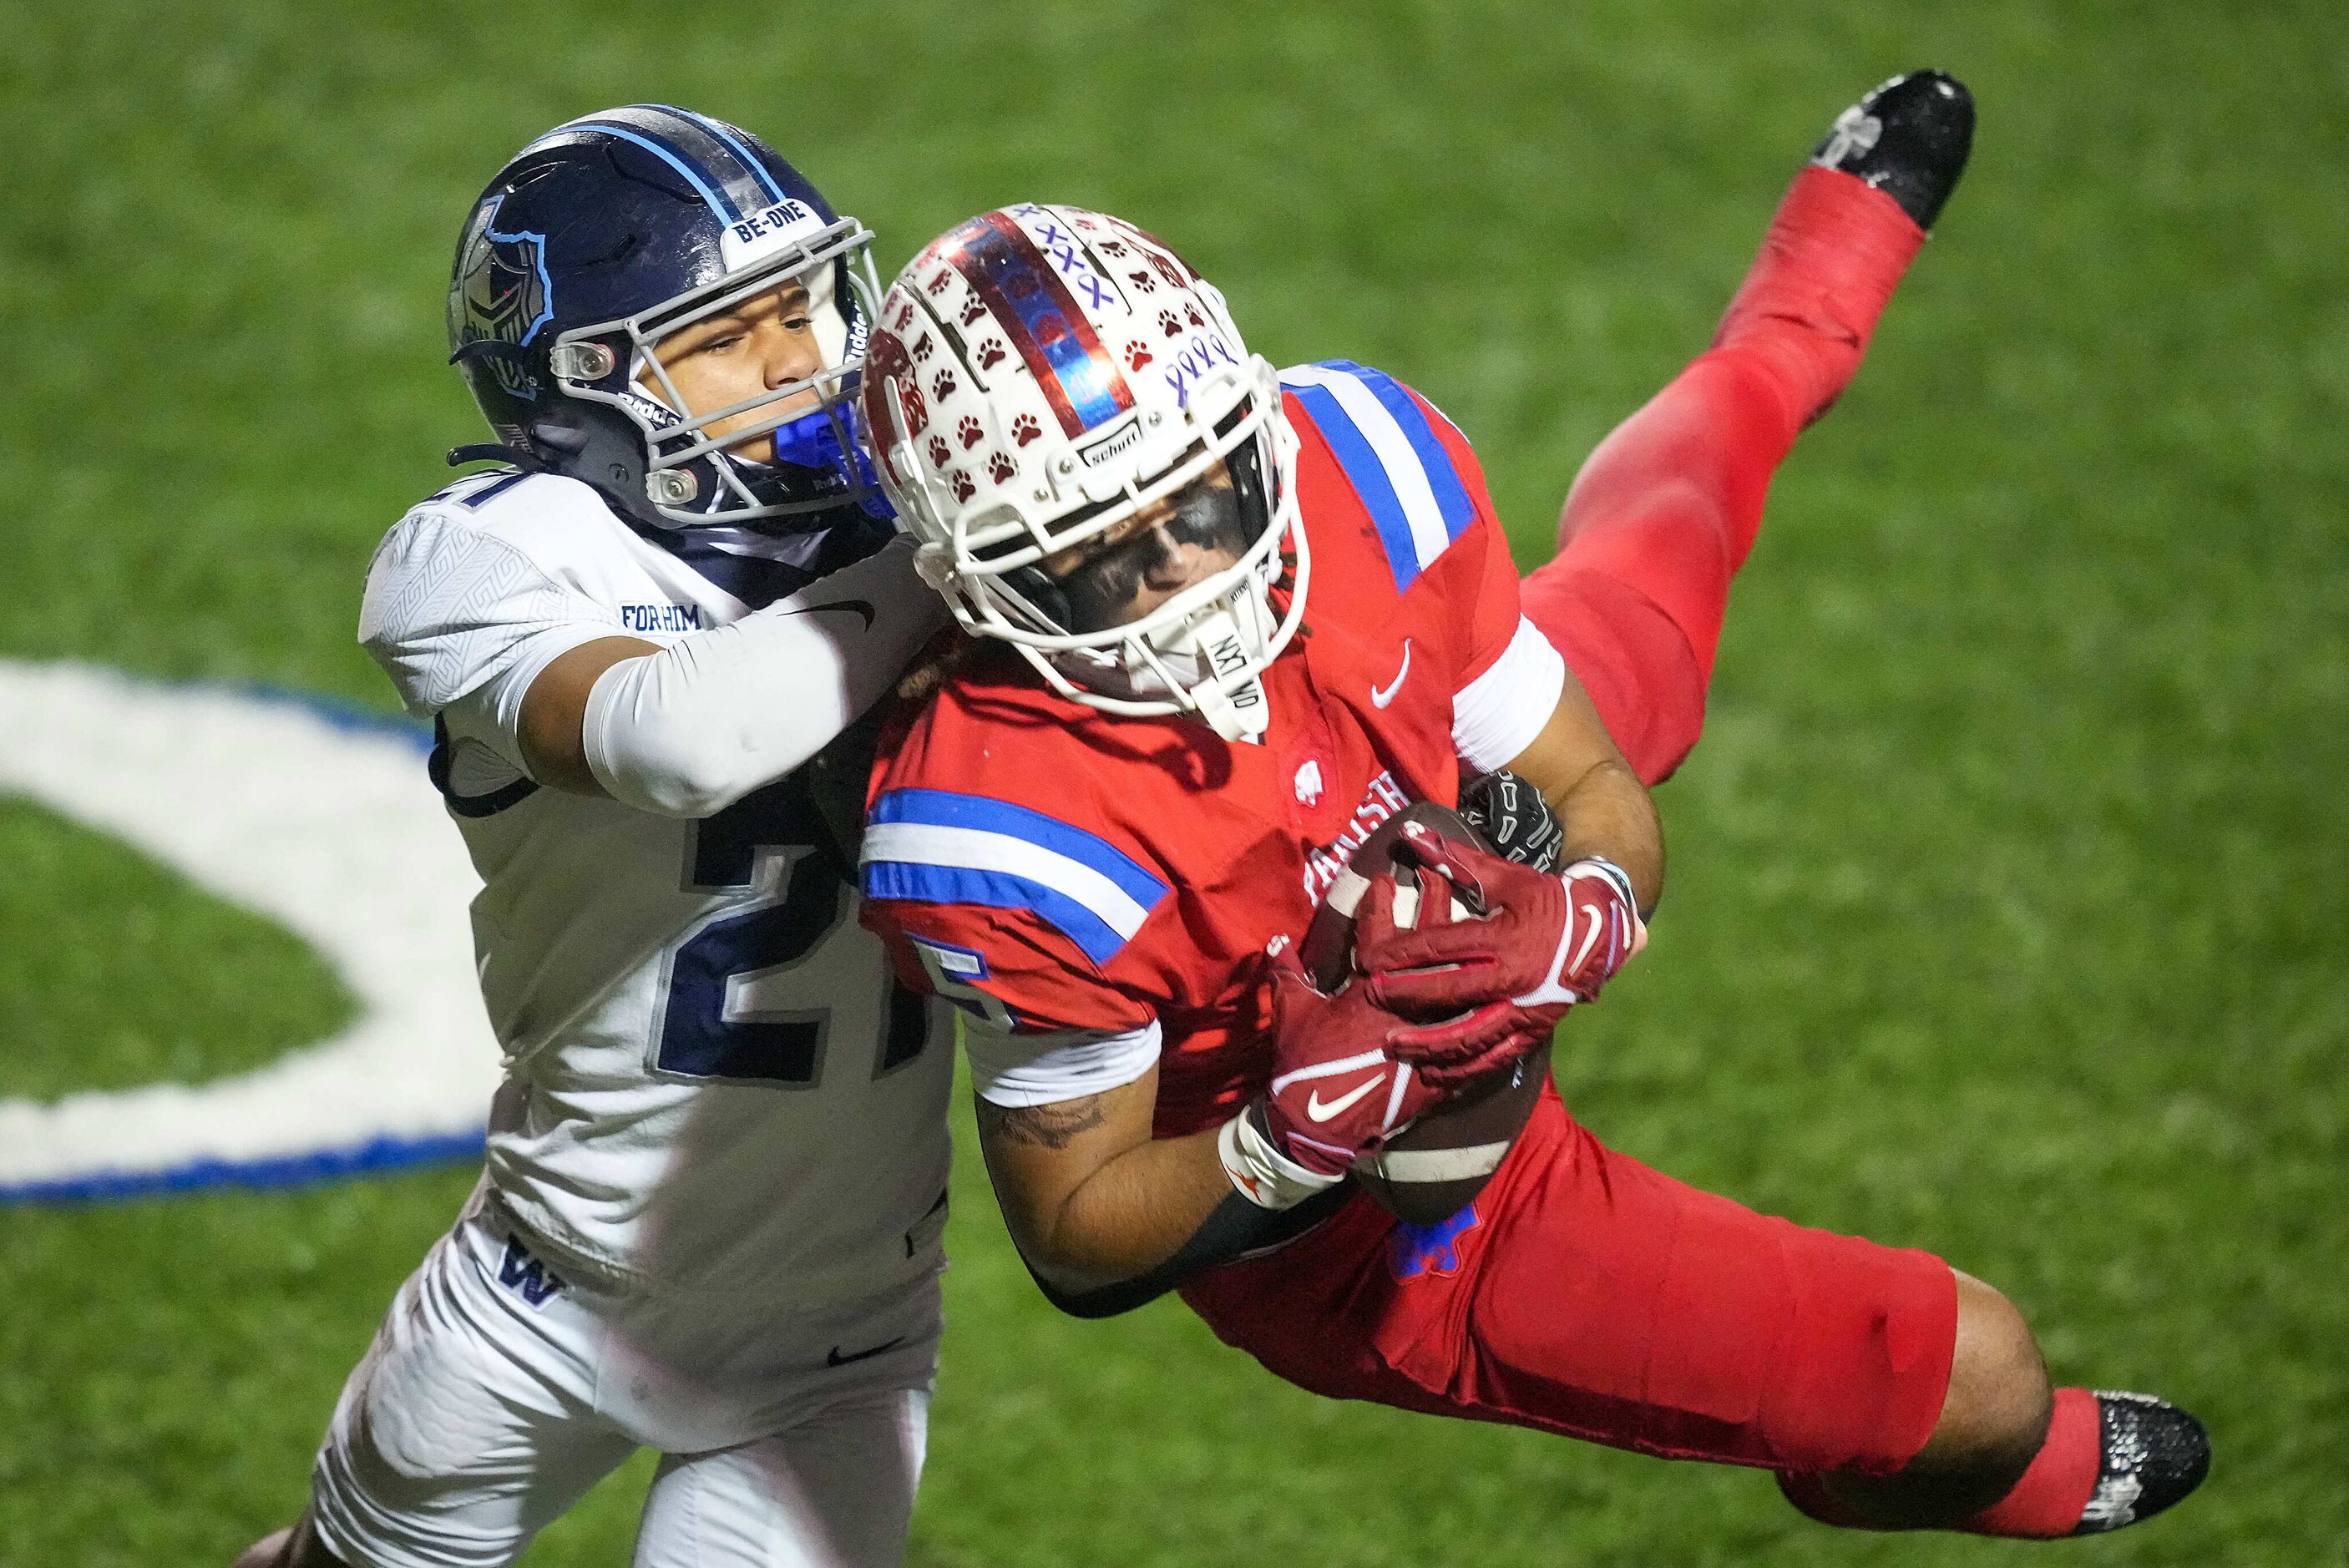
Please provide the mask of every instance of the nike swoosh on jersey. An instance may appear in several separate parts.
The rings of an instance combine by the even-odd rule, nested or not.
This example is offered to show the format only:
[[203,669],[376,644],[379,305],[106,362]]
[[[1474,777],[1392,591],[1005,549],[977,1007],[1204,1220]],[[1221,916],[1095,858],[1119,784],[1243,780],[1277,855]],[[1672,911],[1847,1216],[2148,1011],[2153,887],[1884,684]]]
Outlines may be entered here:
[[1323,1103],[1317,1088],[1309,1095],[1306,1109],[1309,1118],[1317,1123],[1325,1122],[1340,1114],[1380,1086],[1386,1076],[1381,1072],[1333,1101]]
[[792,613],[800,614],[838,611],[858,614],[863,617],[865,629],[870,630],[876,618],[876,612],[871,603],[859,599],[851,599],[808,605]]
[[832,1367],[838,1367],[876,1357],[903,1344],[905,1336],[900,1336],[867,1349],[843,1356],[837,1345],[828,1353],[827,1365]]
[[1404,645],[1402,663],[1392,681],[1382,689],[1373,686],[1371,695],[1374,707],[1382,709],[1389,706],[1407,676],[1410,667],[1413,651],[1411,639],[1407,637]]

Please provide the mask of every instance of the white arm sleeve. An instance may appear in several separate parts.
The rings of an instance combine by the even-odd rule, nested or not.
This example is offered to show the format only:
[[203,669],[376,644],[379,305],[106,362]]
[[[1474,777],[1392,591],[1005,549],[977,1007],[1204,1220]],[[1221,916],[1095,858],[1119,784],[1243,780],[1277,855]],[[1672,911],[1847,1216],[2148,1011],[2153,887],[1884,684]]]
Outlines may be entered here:
[[1482,772],[1506,766],[1532,744],[1557,708],[1564,689],[1566,667],[1558,650],[1522,614],[1511,642],[1491,666],[1466,684],[1454,696],[1453,733],[1456,755]]
[[583,749],[591,772],[613,799],[647,812],[679,818],[705,817],[803,764],[876,701],[945,619],[944,603],[914,573],[912,540],[900,536],[874,554],[730,625],[687,637],[662,651],[616,663],[600,676],[590,693],[583,723]]
[[1155,1019],[1140,1029],[1111,1036],[1081,1029],[1024,1037],[997,1030],[966,1018],[965,1047],[978,1095],[990,1104],[1009,1108],[1055,1103],[1104,1092],[1137,1080],[1159,1059],[1162,1045],[1162,1027]]

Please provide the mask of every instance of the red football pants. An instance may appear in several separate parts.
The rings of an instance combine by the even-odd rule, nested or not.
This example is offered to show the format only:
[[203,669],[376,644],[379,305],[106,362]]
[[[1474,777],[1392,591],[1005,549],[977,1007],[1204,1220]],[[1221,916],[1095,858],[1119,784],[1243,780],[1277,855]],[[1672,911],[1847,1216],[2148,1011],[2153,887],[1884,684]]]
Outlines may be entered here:
[[1403,1227],[1364,1195],[1298,1241],[1268,1255],[1209,1271],[1183,1289],[1184,1298],[1220,1336],[1289,1382],[1326,1396],[1528,1427],[1649,1453],[1806,1471],[1851,1469],[1887,1474],[1907,1463],[1929,1438],[1945,1398],[1957,1315],[1954,1276],[1937,1257],[1793,1225],[1690,1187],[1600,1145],[1547,1088],[1516,1147],[1475,1204],[1440,1226]]

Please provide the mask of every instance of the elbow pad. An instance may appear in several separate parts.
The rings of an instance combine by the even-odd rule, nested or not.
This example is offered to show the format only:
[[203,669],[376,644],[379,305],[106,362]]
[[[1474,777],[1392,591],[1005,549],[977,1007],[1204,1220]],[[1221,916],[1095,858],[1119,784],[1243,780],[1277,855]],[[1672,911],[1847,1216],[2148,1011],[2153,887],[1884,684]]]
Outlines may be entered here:
[[675,818],[705,818],[804,764],[875,702],[945,618],[944,603],[914,573],[911,540],[899,538],[872,556],[728,626],[686,637],[657,653],[621,661],[604,672],[591,690],[582,722],[583,751],[590,771],[610,797],[636,810]]

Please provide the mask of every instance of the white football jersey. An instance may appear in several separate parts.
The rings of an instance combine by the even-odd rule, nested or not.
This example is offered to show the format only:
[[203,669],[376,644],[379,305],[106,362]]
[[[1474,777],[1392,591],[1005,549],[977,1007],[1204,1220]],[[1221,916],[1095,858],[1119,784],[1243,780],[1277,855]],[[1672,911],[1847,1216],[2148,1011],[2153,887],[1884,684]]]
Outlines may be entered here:
[[524,772],[515,736],[523,694],[551,660],[581,643],[621,634],[664,645],[732,622],[875,550],[889,535],[883,523],[766,542],[630,528],[582,483],[498,471],[461,480],[410,511],[380,545],[368,575],[359,639],[392,677],[409,708],[439,727],[432,771],[485,884],[471,908],[481,986],[507,1072],[490,1115],[487,1180],[508,1210],[557,1253],[619,1280],[675,1290],[761,1293],[781,1305],[872,1292],[937,1266],[949,1150],[946,1121],[952,1050],[935,1008],[893,983],[879,942],[858,926],[853,870],[818,820],[805,769],[696,822],[538,786]]

